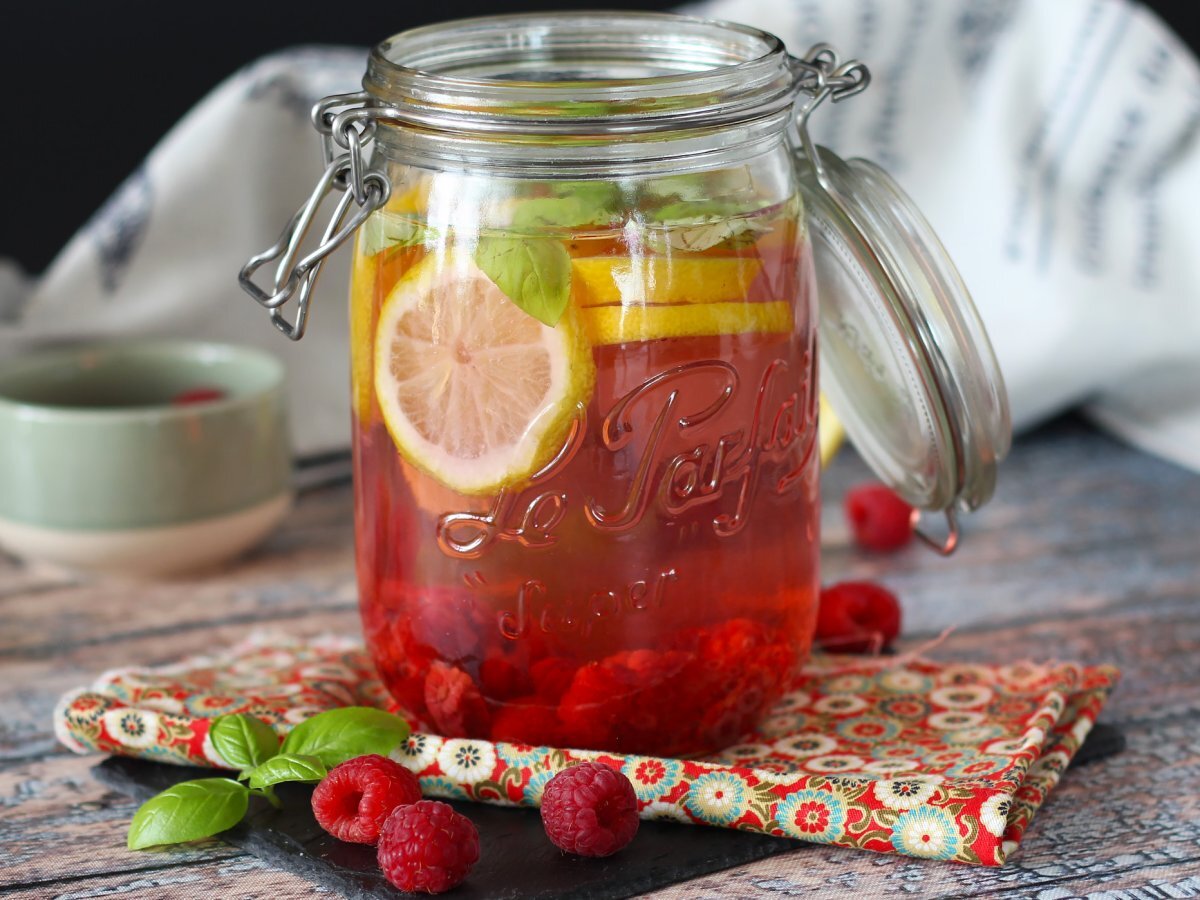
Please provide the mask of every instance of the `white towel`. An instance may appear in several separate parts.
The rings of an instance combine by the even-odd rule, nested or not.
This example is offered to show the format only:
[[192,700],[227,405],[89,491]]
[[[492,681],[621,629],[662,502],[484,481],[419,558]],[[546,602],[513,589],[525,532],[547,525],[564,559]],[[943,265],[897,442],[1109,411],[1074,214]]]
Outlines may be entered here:
[[[889,169],[926,213],[964,274],[995,345],[1009,388],[1016,425],[1023,429],[1063,409],[1083,404],[1099,423],[1143,448],[1200,471],[1200,67],[1185,46],[1145,9],[1121,0],[709,0],[686,11],[755,24],[781,36],[794,54],[821,40],[868,63],[875,78],[868,92],[814,115],[815,136],[844,156],[864,155]],[[0,354],[52,341],[136,333],[180,335],[257,344],[278,353],[288,363],[296,447],[304,455],[348,446],[347,251],[325,268],[308,337],[293,345],[269,327],[264,312],[237,288],[234,276],[249,254],[269,245],[320,171],[319,143],[308,121],[308,107],[325,94],[357,89],[365,63],[364,50],[306,48],[265,58],[224,82],[179,123],[62,252],[42,279],[33,284],[0,260]]]

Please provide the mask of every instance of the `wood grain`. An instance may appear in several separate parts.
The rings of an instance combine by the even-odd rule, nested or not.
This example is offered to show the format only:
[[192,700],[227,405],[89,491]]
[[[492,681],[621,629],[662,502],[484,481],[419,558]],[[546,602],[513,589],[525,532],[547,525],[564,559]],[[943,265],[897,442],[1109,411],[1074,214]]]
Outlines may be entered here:
[[198,846],[141,853],[113,852],[124,844],[123,837],[137,804],[122,795],[108,791],[90,777],[89,770],[95,761],[84,757],[60,756],[8,766],[0,771],[0,797],[5,798],[5,814],[0,821],[0,845],[6,864],[0,868],[0,889],[25,884],[49,883],[67,872],[76,877],[146,871],[227,858],[239,854],[214,840]]
[[[853,454],[843,453],[825,477],[823,561],[826,580],[876,578],[898,590],[905,602],[907,646],[916,646],[951,624],[957,630],[930,654],[933,658],[987,661],[1054,658],[1117,663],[1124,677],[1103,718],[1122,727],[1130,745],[1124,754],[1068,773],[1035,821],[1018,856],[1002,869],[990,870],[801,845],[796,852],[659,891],[657,898],[835,896],[851,891],[871,897],[897,893],[919,897],[1023,896],[1048,898],[1193,896],[1200,892],[1200,499],[1200,478],[1109,441],[1075,420],[1056,423],[1017,445],[992,505],[968,520],[960,552],[946,561],[915,548],[890,557],[867,557],[850,546],[836,501],[846,487],[869,476]],[[348,489],[309,493],[285,528],[262,551],[235,567],[203,578],[153,585],[92,583],[0,558],[0,861],[0,893],[17,897],[307,897],[315,888],[299,878],[272,870],[220,843],[153,854],[130,854],[122,846],[133,804],[99,787],[86,773],[93,759],[74,757],[54,745],[48,713],[58,695],[111,667],[162,663],[236,641],[258,627],[305,635],[357,631]]]
[[187,863],[166,863],[160,868],[59,880],[49,883],[29,885],[4,892],[4,896],[25,900],[87,900],[116,896],[126,900],[215,900],[219,898],[236,898],[240,900],[297,900],[330,894],[302,878],[271,868],[257,859],[245,856],[227,860],[198,860]]

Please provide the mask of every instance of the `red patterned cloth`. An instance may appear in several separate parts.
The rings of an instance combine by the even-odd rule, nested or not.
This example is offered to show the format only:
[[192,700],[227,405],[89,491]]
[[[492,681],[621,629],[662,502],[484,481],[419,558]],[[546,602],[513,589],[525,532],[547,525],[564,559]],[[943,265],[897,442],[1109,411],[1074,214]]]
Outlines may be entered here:
[[[556,771],[577,760],[601,760],[627,773],[638,795],[643,816],[769,833],[821,843],[993,866],[1003,864],[1088,733],[1117,678],[1116,669],[1072,664],[991,666],[902,662],[886,667],[860,660],[826,658],[809,667],[755,735],[718,755],[697,760],[662,759],[414,734],[395,756],[419,775],[426,795],[508,805],[538,806],[544,785]],[[110,671],[92,687],[65,695],[54,712],[59,741],[77,752],[101,751],[175,763],[212,766],[220,763],[207,737],[211,717],[234,712],[254,714],[283,732],[319,711],[343,705],[390,705],[362,646],[343,638],[301,642],[276,636],[255,638],[220,657],[196,658],[171,667]]]

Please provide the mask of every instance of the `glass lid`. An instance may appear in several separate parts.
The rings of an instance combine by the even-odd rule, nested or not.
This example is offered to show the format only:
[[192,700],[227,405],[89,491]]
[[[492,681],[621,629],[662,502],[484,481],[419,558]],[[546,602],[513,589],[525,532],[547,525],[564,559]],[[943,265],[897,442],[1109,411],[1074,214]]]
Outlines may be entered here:
[[942,550],[952,549],[955,530],[953,511],[976,509],[993,495],[997,464],[1010,448],[1011,426],[1006,389],[986,332],[959,273],[927,221],[886,172],[863,158],[844,161],[822,146],[799,161],[801,192],[806,203],[819,291],[822,387],[860,454],[882,480],[917,509],[947,512],[952,533]]

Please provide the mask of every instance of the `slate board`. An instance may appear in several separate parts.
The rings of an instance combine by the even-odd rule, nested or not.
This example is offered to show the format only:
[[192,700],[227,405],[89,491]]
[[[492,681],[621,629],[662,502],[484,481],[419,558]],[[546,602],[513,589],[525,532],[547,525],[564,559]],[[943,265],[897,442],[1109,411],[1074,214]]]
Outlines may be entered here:
[[[454,801],[453,806],[470,817],[480,831],[482,858],[468,880],[451,895],[462,900],[617,900],[777,854],[814,848],[801,842],[745,832],[645,820],[631,845],[611,858],[593,860],[570,857],[557,850],[545,837],[537,811]],[[297,874],[354,900],[372,900],[410,896],[388,884],[378,869],[373,847],[343,843],[327,835],[315,822],[310,807],[311,786],[283,785],[276,788],[285,808],[279,812],[257,798],[243,823],[220,836],[227,842],[283,870]],[[180,781],[212,776],[212,770],[176,766],[113,756],[91,769],[98,782],[141,801]],[[1118,753],[1125,748],[1125,736],[1113,726],[1097,723],[1072,763],[1079,766]]]
[[[613,857],[595,860],[567,856],[554,847],[544,835],[538,811],[462,802],[451,803],[479,828],[482,857],[468,880],[452,893],[452,897],[534,900],[616,900],[804,846],[792,840],[730,830],[648,821],[642,822],[634,842]],[[311,814],[309,785],[281,785],[276,789],[285,807],[279,812],[256,798],[244,823],[220,835],[223,840],[283,870],[292,872],[356,900],[413,896],[393,888],[379,872],[373,847],[343,843],[324,833]],[[213,771],[113,756],[91,770],[99,782],[141,801],[182,780],[212,776]]]

